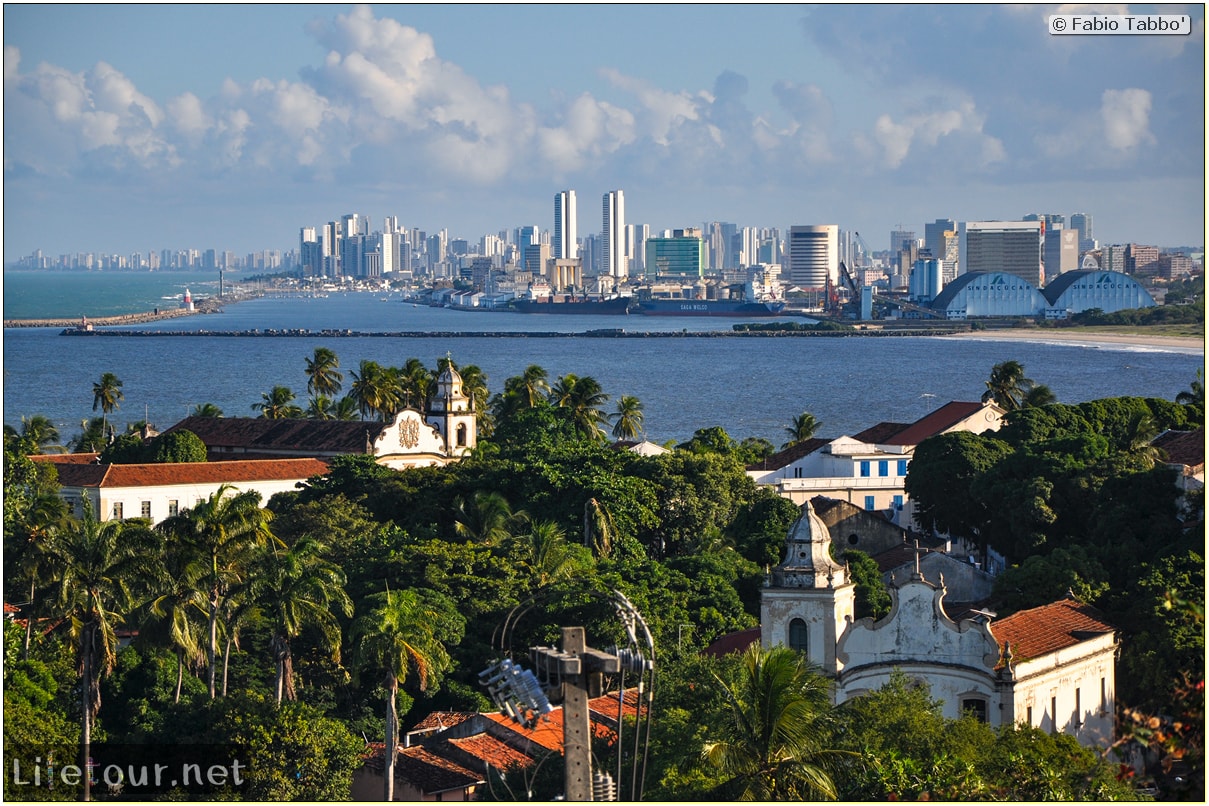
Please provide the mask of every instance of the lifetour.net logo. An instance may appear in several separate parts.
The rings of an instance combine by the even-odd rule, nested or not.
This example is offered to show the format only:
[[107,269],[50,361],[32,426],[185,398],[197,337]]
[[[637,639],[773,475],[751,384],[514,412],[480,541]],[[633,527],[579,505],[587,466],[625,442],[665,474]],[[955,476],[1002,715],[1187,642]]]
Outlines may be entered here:
[[60,799],[82,793],[87,780],[94,796],[100,799],[136,800],[165,795],[185,797],[196,796],[237,795],[245,789],[248,779],[247,756],[237,747],[226,745],[138,745],[98,743],[91,745],[89,759],[85,761],[76,747],[75,753],[58,749],[5,746],[4,751],[4,795],[6,800]]

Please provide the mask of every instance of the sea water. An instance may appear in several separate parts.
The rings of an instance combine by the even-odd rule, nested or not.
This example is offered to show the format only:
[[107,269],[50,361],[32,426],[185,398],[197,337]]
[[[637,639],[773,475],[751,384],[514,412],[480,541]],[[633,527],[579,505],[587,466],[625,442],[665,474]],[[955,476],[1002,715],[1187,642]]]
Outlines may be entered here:
[[[324,298],[265,298],[229,305],[222,313],[167,320],[134,329],[233,331],[287,329],[440,333],[435,337],[350,336],[346,337],[186,336],[75,337],[45,328],[4,329],[3,421],[18,428],[22,417],[43,414],[55,423],[66,442],[94,412],[92,387],[104,372],[113,372],[123,383],[124,398],[112,419],[121,425],[146,418],[162,429],[185,417],[197,404],[214,403],[228,416],[256,416],[253,406],[277,384],[291,388],[306,408],[305,360],[321,345],[337,352],[346,391],[362,359],[399,367],[413,356],[431,367],[448,354],[458,365],[475,364],[485,373],[491,393],[501,391],[504,381],[534,363],[546,369],[552,383],[566,373],[594,377],[610,397],[609,411],[623,394],[637,396],[644,405],[645,436],[655,442],[683,442],[698,429],[721,425],[733,438],[760,437],[782,446],[794,415],[810,411],[822,424],[818,435],[831,438],[860,431],[882,421],[910,423],[951,400],[979,400],[994,364],[1011,359],[1023,363],[1027,376],[1050,387],[1060,402],[1075,403],[1103,397],[1134,395],[1171,399],[1188,388],[1204,362],[1203,349],[935,337],[756,337],[662,336],[646,338],[542,337],[531,333],[580,333],[601,329],[670,334],[730,329],[735,320],[662,317],[537,315],[436,309],[406,301],[398,293],[336,293]],[[20,286],[5,275],[5,314],[34,307],[10,297]],[[42,316],[75,316],[92,310],[46,309]],[[167,276],[184,286],[204,279]],[[70,285],[79,275],[52,275]]]

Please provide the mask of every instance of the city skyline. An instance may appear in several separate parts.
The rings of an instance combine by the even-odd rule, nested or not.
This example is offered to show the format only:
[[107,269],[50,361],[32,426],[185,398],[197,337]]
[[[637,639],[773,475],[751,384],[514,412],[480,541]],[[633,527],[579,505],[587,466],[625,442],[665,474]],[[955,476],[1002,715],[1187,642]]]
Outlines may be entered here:
[[[1042,6],[703,6],[517,6],[5,6],[5,263],[40,249],[49,254],[219,247],[237,253],[294,248],[298,225],[322,225],[333,208],[396,216],[403,225],[469,239],[536,220],[548,228],[553,195],[569,188],[590,201],[616,187],[626,190],[626,217],[659,231],[716,221],[779,228],[820,220],[863,233],[874,250],[897,225],[918,230],[933,219],[1012,220],[1042,209],[1093,213],[1103,243],[1204,244],[1204,7],[1192,7],[1193,34],[1183,37],[1051,37]],[[580,237],[597,231],[590,202],[577,218]]]

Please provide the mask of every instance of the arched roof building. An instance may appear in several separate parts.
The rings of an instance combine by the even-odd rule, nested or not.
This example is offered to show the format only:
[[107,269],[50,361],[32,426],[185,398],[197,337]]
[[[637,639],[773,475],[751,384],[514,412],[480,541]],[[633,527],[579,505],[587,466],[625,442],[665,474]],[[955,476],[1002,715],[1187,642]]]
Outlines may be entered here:
[[1119,272],[1096,269],[1062,273],[1041,292],[1047,300],[1050,308],[1064,310],[1070,315],[1093,309],[1099,309],[1106,313],[1122,310],[1156,306],[1155,300],[1135,279]]
[[1027,281],[1006,272],[993,271],[966,273],[947,284],[932,303],[933,309],[943,312],[948,319],[964,319],[970,317],[1010,316],[1034,316],[1043,314],[1048,305],[1045,297]]

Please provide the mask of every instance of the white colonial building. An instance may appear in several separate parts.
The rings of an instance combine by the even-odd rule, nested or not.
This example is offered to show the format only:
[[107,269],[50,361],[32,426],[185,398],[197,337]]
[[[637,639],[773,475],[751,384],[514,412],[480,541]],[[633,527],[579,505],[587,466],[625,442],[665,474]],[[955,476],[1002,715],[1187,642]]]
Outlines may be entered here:
[[946,613],[944,576],[927,580],[916,563],[910,578],[890,590],[893,602],[890,614],[879,620],[854,618],[855,585],[848,577],[847,568],[831,559],[829,530],[807,502],[788,536],[785,560],[771,572],[762,591],[760,640],[765,647],[787,645],[803,652],[834,680],[834,699],[838,703],[882,687],[896,670],[927,684],[933,697],[944,702],[943,715],[954,718],[968,712],[994,726],[1017,723],[1072,735],[1085,745],[1107,746],[1113,739],[1116,631],[1091,608],[1069,599],[1015,614],[997,622],[989,611],[956,621]]
[[976,434],[1000,429],[1005,411],[993,402],[954,402],[946,404],[913,423],[880,423],[854,435],[828,440],[815,438],[807,440],[747,467],[747,473],[757,484],[771,486],[781,495],[800,505],[819,495],[846,501],[864,509],[890,512],[894,521],[902,526],[910,526],[912,513],[904,487],[906,475],[916,446],[927,437],[961,430]]

